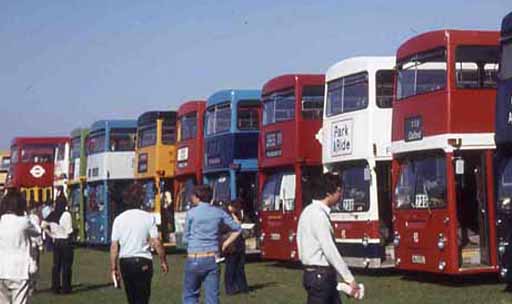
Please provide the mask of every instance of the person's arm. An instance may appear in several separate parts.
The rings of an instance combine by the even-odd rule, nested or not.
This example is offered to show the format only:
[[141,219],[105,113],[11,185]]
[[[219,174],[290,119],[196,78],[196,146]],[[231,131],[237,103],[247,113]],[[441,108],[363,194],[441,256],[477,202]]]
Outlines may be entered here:
[[190,230],[191,220],[191,215],[189,210],[186,214],[184,229],[183,234],[183,242],[187,244],[188,244],[189,238],[190,238],[190,234],[191,228]]
[[222,211],[222,221],[226,226],[230,228],[231,231],[226,239],[222,244],[222,246],[221,250],[224,251],[236,240],[241,233],[241,225],[235,222],[232,216],[228,215],[226,212]]
[[338,274],[342,277],[344,281],[357,288],[357,285],[353,276],[347,265],[344,261],[339,252],[335,244],[331,231],[331,225],[326,215],[321,214],[319,221],[313,226],[314,235],[315,235],[319,242],[323,252],[329,263],[331,265],[335,268]]
[[163,272],[166,273],[169,271],[169,268],[167,260],[165,251],[159,239],[157,238],[150,238],[151,247],[155,249],[159,257],[160,261],[160,265]]
[[160,241],[159,236],[158,230],[155,219],[151,216],[152,220],[151,225],[149,233],[149,237],[151,247],[156,250],[160,260],[160,264],[161,268],[164,273],[167,273],[169,269],[168,263],[166,258],[166,254],[164,249]]
[[111,242],[110,253],[110,258],[111,272],[114,273],[118,273],[118,268],[119,248],[119,242],[117,241],[113,241]]

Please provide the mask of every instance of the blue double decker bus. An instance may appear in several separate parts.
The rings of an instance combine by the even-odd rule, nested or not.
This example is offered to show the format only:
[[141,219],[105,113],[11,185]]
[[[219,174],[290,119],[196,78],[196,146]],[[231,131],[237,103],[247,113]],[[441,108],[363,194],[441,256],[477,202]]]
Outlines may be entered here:
[[110,242],[111,228],[113,218],[123,210],[121,197],[123,192],[134,179],[135,140],[137,125],[137,120],[102,120],[93,123],[86,141],[87,165],[87,183],[85,193],[85,214],[86,221],[85,225],[86,243],[92,245],[105,245]]
[[[208,98],[205,114],[203,173],[205,184],[209,184],[213,190],[213,203],[221,206],[228,202],[237,199],[242,199],[244,217],[247,221],[244,226],[245,229],[252,230],[257,220],[256,202],[257,198],[258,142],[259,130],[260,100],[261,94],[260,90],[223,90],[215,93]],[[256,250],[256,237],[248,239],[247,250]]]
[[510,262],[512,257],[512,250],[511,246],[512,240],[512,11],[502,21],[500,48],[501,52],[500,71],[498,77],[498,83],[496,105],[496,130],[495,137],[497,148],[495,160],[495,178],[497,239],[499,258],[501,269],[500,274],[508,283],[512,283],[512,263]]

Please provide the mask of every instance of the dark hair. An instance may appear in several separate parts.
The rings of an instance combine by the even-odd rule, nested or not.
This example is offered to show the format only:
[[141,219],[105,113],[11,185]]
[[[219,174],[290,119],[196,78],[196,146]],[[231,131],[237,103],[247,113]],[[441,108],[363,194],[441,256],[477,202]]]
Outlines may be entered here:
[[206,185],[198,185],[193,188],[192,195],[196,196],[201,202],[209,203],[212,199],[212,190],[210,186]]
[[338,188],[342,188],[342,183],[341,178],[338,174],[334,174],[329,172],[324,174],[317,178],[313,178],[311,182],[312,198],[316,200],[321,200],[326,198],[328,194],[334,194]]
[[134,182],[123,192],[122,197],[122,201],[125,207],[125,209],[140,209],[143,203],[145,196],[146,192],[144,188],[140,183],[136,182]]
[[55,203],[55,207],[53,211],[49,214],[46,220],[49,222],[53,222],[57,223],[59,222],[62,215],[66,210],[66,208],[68,204],[68,201],[62,191],[59,196],[56,198]]
[[0,203],[0,216],[8,213],[12,213],[18,216],[24,216],[27,206],[26,201],[21,193],[17,190],[13,189],[9,189],[6,195],[2,199]]

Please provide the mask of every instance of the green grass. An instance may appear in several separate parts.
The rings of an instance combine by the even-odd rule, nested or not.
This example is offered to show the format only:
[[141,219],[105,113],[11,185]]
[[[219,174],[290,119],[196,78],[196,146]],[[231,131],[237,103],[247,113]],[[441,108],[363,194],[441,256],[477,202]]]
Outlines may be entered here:
[[[406,276],[393,272],[384,272],[376,273],[365,272],[356,274],[356,278],[367,286],[367,297],[362,303],[445,303],[449,304],[462,303],[512,303],[512,294],[502,292],[503,284],[499,284],[494,276],[478,276],[455,280],[446,277],[418,274]],[[43,254],[41,262],[41,277],[38,284],[38,291],[33,299],[33,303],[80,303],[95,304],[126,303],[124,291],[114,289],[110,284],[108,253],[104,251],[76,249],[75,256],[73,280],[74,292],[70,295],[54,295],[49,292],[51,263],[51,254]],[[270,303],[305,303],[305,294],[301,284],[302,272],[295,268],[272,262],[254,262],[247,265],[247,274],[249,283],[253,290],[249,295],[227,296],[221,291],[221,303],[255,303],[259,304]],[[153,279],[151,303],[180,303],[183,274],[184,256],[179,254],[173,254],[168,257],[171,268],[169,274],[163,275],[157,268]],[[354,300],[348,300],[344,296],[343,303],[359,303]]]

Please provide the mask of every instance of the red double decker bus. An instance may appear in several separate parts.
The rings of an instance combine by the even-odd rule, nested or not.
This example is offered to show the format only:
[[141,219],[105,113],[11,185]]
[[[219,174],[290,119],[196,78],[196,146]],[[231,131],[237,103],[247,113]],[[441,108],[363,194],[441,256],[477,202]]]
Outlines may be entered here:
[[396,264],[398,269],[453,274],[461,274],[497,271],[496,236],[493,178],[494,126],[499,33],[487,31],[439,30],[422,34],[405,42],[397,51],[397,70],[392,119],[392,148],[393,218]]
[[190,205],[190,195],[194,186],[202,183],[203,133],[203,129],[204,113],[206,105],[206,101],[188,101],[181,105],[178,110],[178,116],[177,120],[178,128],[178,133],[175,175],[174,221],[176,240],[176,245],[179,249],[184,247],[182,240],[186,212]]
[[69,141],[69,137],[15,137],[11,143],[11,160],[9,170],[7,185],[9,187],[19,189],[25,196],[27,201],[30,206],[34,204],[52,202],[53,198],[54,168],[54,160],[55,148],[59,145],[64,145]]
[[297,74],[280,76],[272,79],[265,84],[262,91],[263,114],[259,138],[259,150],[258,154],[260,198],[260,245],[262,257],[267,259],[286,260],[297,260],[296,235],[298,219],[303,208],[311,202],[311,196],[310,181],[322,173],[321,146],[315,137],[322,124],[325,79],[324,75]]

